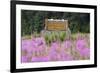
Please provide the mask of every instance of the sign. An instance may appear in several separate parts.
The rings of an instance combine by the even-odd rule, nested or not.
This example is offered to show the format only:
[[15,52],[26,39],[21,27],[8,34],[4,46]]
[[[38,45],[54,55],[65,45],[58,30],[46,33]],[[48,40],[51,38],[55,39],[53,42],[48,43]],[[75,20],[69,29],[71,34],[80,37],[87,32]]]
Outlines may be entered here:
[[61,30],[66,31],[68,28],[68,20],[60,19],[62,20],[54,19],[56,20],[52,19],[45,19],[45,29],[48,30],[57,31],[55,30],[60,31]]

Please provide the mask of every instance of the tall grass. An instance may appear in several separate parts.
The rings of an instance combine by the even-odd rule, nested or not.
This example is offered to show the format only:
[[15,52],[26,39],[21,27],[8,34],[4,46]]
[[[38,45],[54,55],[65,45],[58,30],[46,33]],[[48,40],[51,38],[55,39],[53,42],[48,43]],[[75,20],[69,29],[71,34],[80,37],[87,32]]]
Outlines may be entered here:
[[47,34],[44,36],[46,43],[50,45],[52,42],[56,42],[57,41],[62,42],[66,39],[67,35],[66,32],[52,32],[49,34]]
[[66,31],[65,33],[64,31],[60,33],[59,36],[60,41],[63,42],[66,38],[67,36]]

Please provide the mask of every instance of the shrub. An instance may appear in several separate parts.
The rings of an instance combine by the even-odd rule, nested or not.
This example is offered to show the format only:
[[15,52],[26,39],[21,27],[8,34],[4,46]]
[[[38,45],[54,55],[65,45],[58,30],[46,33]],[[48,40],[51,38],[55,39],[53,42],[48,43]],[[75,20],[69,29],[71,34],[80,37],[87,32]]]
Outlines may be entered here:
[[40,33],[36,32],[34,32],[34,37],[40,37]]
[[66,32],[62,31],[64,32],[60,32],[59,37],[61,42],[63,42],[65,39],[67,35]]
[[46,43],[47,45],[49,41],[49,38],[47,34],[44,36]]

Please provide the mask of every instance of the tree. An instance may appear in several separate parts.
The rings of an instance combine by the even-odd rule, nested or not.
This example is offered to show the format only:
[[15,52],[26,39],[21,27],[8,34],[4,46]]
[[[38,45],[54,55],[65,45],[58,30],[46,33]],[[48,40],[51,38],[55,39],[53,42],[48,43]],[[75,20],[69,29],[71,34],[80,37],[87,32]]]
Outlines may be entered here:
[[33,33],[33,31],[37,31],[39,33],[44,27],[45,18],[52,19],[64,19],[69,21],[70,23],[69,24],[69,28],[70,28],[72,33],[82,32],[89,33],[90,31],[90,14],[88,13],[83,13],[69,12],[63,12],[49,11],[42,11],[28,10],[21,10],[21,30],[22,36],[27,35],[29,35]]

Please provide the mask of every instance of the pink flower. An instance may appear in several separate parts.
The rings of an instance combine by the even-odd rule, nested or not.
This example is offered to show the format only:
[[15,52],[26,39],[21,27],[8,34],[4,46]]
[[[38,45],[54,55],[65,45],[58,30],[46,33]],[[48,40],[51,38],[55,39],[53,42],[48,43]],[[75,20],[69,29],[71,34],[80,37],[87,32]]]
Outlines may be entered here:
[[83,50],[83,47],[84,49],[86,44],[85,40],[77,40],[76,45],[76,49],[80,51]]
[[50,48],[52,49],[50,50],[57,50],[60,46],[61,45],[57,42],[54,42],[52,43]]
[[63,48],[71,48],[72,44],[70,40],[66,40],[63,44]]
[[69,55],[62,51],[60,54],[60,60],[62,61],[66,61],[73,60],[73,57],[70,55]]
[[57,42],[53,42],[51,45],[49,52],[49,54],[48,54],[51,61],[59,60],[60,57],[58,52],[57,51],[60,47],[59,43]]
[[38,47],[39,46],[45,44],[45,42],[43,38],[41,37],[35,39],[35,44],[36,42]]
[[60,56],[59,55],[55,50],[51,50],[49,53],[49,55],[48,55],[50,60],[55,61],[55,60],[59,60]]
[[80,52],[81,57],[82,56],[89,57],[90,55],[90,49],[89,48],[85,48],[81,51]]
[[21,59],[22,64],[23,62],[27,62],[28,61],[28,57],[26,56],[22,56]]
[[32,47],[32,41],[30,40],[22,40],[22,46],[21,44],[22,50],[22,51],[25,50],[28,52],[30,52],[34,49],[32,49],[33,45]]
[[44,39],[41,37],[39,37],[33,40],[32,41],[33,46],[35,50],[35,51],[39,51],[45,49],[46,45]]
[[90,54],[90,49],[88,48],[86,48],[86,41],[84,40],[78,40],[76,43],[76,48],[79,52],[81,56],[88,56],[89,58]]
[[32,57],[31,61],[34,62],[45,62],[49,61],[49,58],[47,57]]

